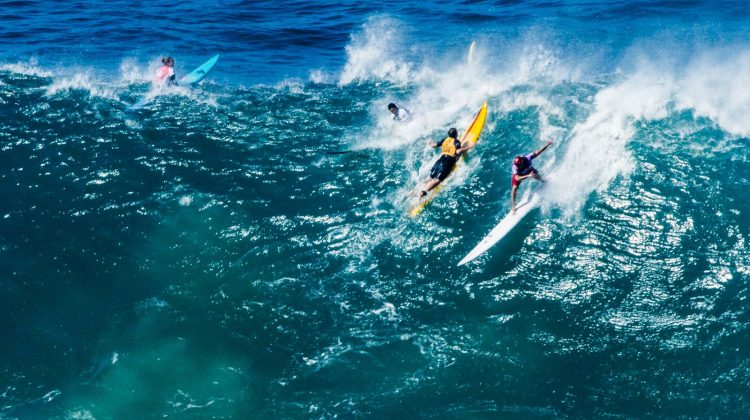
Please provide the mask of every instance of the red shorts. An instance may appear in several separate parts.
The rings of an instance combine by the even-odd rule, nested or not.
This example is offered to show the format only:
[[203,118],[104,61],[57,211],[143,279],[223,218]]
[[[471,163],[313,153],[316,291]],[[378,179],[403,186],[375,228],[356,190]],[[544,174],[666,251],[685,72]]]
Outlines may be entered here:
[[[520,185],[521,181],[517,179],[519,175],[515,174],[511,176],[513,177],[512,178],[511,183],[512,187]],[[529,173],[539,174],[538,173],[538,171],[534,168],[533,167]]]

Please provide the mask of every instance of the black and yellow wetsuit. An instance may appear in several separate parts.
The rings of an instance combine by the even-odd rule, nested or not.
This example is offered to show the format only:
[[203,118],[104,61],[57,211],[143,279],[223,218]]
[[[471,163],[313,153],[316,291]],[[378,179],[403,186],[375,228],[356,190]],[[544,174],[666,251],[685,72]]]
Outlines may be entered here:
[[457,150],[461,147],[461,143],[455,138],[451,137],[447,137],[437,144],[441,148],[442,154],[431,170],[430,178],[442,181],[449,175],[456,162],[457,157],[456,154]]

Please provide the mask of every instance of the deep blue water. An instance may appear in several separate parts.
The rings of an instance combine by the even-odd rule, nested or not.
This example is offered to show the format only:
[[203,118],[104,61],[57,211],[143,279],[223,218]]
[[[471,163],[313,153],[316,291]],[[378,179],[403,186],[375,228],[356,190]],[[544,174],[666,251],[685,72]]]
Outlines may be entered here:
[[[746,2],[428,2],[88,2],[5,1],[0,3],[0,301],[0,418],[352,418],[403,418],[704,417],[743,418],[750,410],[749,200],[750,73],[749,12]],[[499,244],[464,268],[455,265],[509,210],[510,161],[541,146],[547,138],[555,142],[534,164],[550,181],[542,204]],[[465,128],[485,100],[490,108],[479,144],[420,218],[407,217],[413,188],[426,176],[438,154],[424,144],[442,137],[449,126]],[[202,85],[156,88],[150,85],[162,55],[174,56],[178,78],[216,53],[222,57]],[[407,107],[415,118],[405,125],[392,122],[385,107],[390,101]],[[150,101],[140,110],[130,106],[145,96]]]

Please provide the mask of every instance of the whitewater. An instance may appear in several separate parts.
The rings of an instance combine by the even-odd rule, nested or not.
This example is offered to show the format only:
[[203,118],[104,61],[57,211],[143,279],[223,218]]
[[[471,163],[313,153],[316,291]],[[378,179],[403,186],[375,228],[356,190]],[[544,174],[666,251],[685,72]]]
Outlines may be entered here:
[[[720,11],[707,2],[692,5],[572,2],[561,4],[435,3],[429,7],[408,1],[391,10],[367,2],[271,4],[219,3],[216,10],[202,13],[202,2],[134,6],[112,13],[111,27],[142,29],[92,42],[103,29],[96,19],[70,30],[58,20],[84,13],[59,4],[46,13],[33,2],[11,2],[3,19],[17,25],[0,33],[0,168],[0,308],[0,418],[126,418],[131,416],[197,418],[372,418],[741,417],[750,410],[748,349],[750,255],[745,238],[750,232],[748,140],[750,136],[750,45],[745,40],[748,12],[730,2]],[[462,268],[455,265],[510,209],[510,167],[513,157],[539,149],[547,139],[555,143],[533,163],[542,174],[555,174],[541,205],[490,251]],[[480,142],[421,216],[407,217],[415,187],[426,178],[439,154],[426,143],[443,138],[450,127],[465,128],[486,100],[490,110]],[[188,38],[198,46],[176,57],[178,78],[217,52],[223,56],[201,85],[154,88],[151,83],[164,51],[188,50]],[[170,35],[155,43],[146,23],[159,21],[166,11],[182,14],[172,22],[184,38]],[[391,101],[412,111],[412,120],[395,124],[386,107]],[[130,109],[144,94],[151,99],[144,109]],[[466,56],[472,41],[477,45],[471,61]],[[22,17],[34,9],[38,20]]]

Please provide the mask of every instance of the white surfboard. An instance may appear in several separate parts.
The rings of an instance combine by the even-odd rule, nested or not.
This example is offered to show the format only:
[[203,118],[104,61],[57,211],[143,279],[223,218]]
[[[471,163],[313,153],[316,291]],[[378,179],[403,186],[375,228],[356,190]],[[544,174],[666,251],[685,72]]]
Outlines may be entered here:
[[461,266],[473,260],[484,253],[488,250],[505,236],[532,210],[538,206],[541,200],[540,194],[543,189],[544,183],[530,192],[527,192],[517,205],[517,210],[515,215],[510,212],[475,246],[457,265]]

